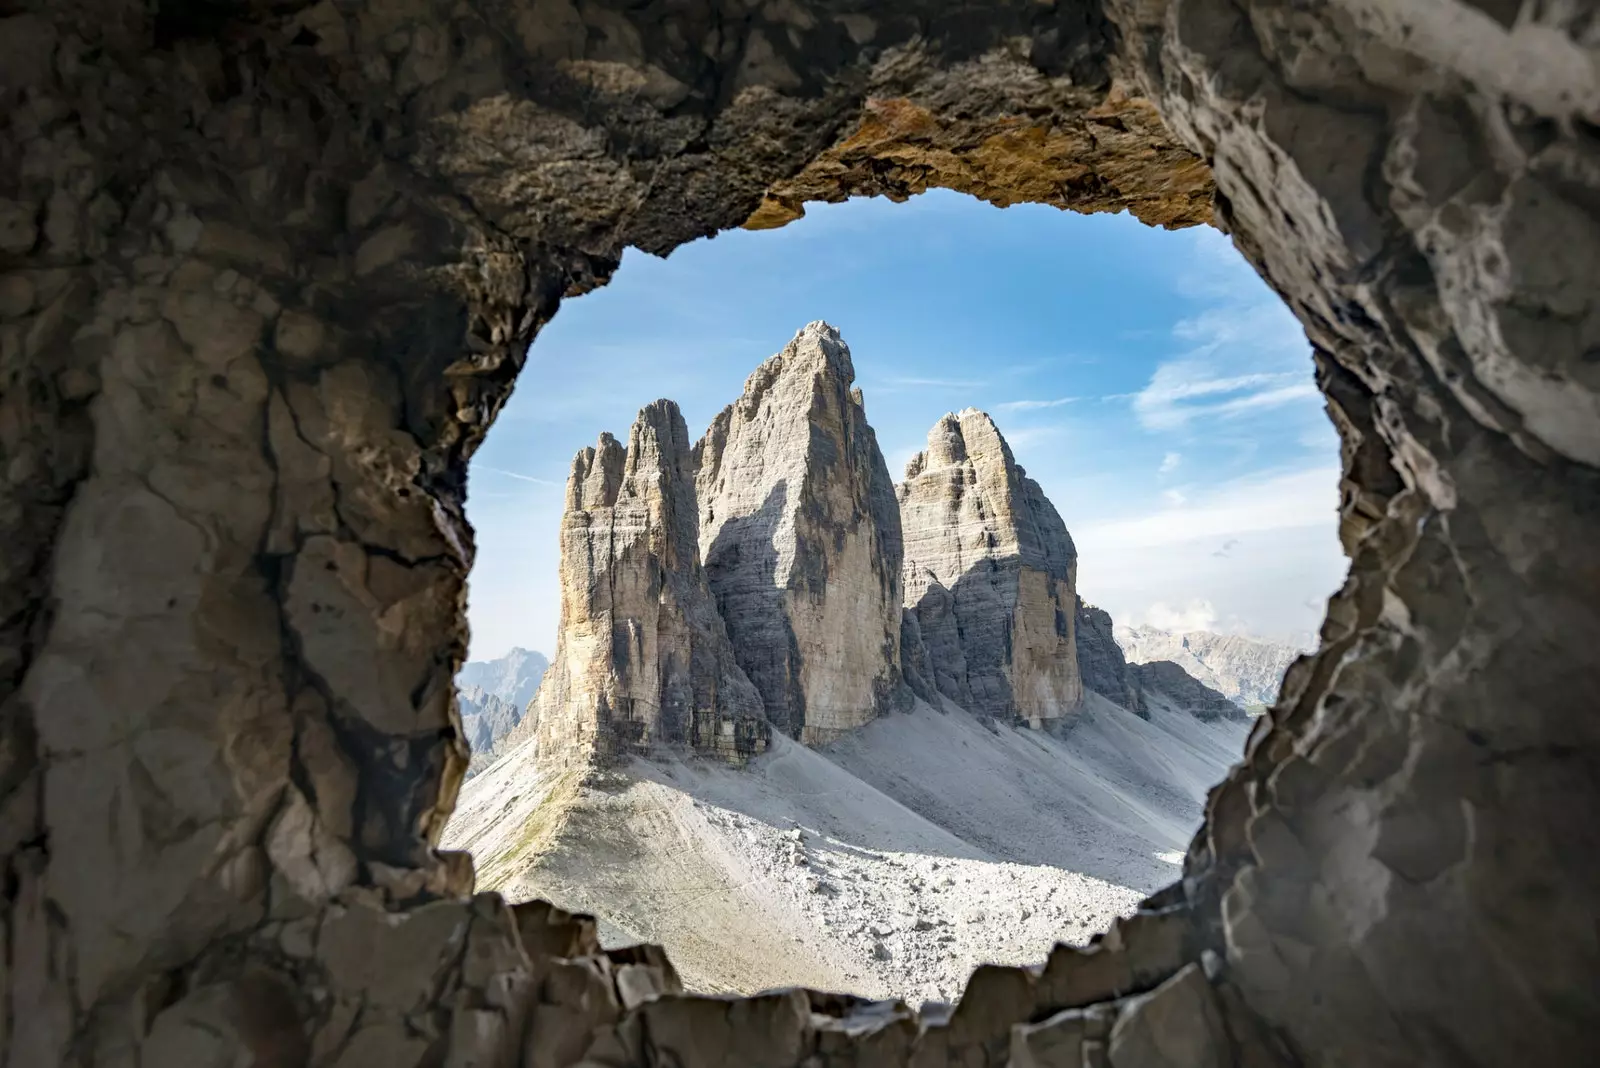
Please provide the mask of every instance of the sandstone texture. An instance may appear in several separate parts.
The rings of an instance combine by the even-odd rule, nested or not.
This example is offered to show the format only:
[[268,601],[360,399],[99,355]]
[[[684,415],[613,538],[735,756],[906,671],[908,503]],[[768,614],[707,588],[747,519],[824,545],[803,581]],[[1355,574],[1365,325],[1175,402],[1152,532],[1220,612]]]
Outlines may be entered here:
[[[1223,1063],[1404,1068],[1600,1063],[1599,899],[1600,693],[1600,364],[1593,358],[1600,258],[1600,80],[1591,4],[1451,0],[1168,0],[892,5],[321,0],[265,4],[18,1],[0,16],[0,933],[0,1056],[10,1065],[598,1065],[1001,1064],[1062,1011],[1100,1009],[1081,1029],[1084,1063],[1156,1064],[1208,1044]],[[728,228],[796,217],[795,198],[908,193],[929,185],[1221,227],[1304,324],[1342,451],[1341,537],[1352,564],[1309,657],[1297,661],[1209,808],[1177,882],[1090,948],[1057,950],[1041,968],[980,968],[953,1009],[921,1013],[795,989],[737,1001],[681,997],[644,952],[618,961],[577,937],[543,938],[493,895],[473,896],[469,859],[435,849],[468,762],[452,682],[465,651],[464,590],[474,542],[463,512],[469,460],[558,304],[606,282],[629,246],[657,254]]]
[[814,321],[749,377],[742,396],[717,415],[697,448],[700,548],[707,578],[741,666],[761,695],[772,726],[808,743],[824,743],[905,702],[900,670],[901,610],[901,532],[893,485],[864,410],[848,348],[832,326]]
[[1077,657],[1084,687],[1105,697],[1137,715],[1148,719],[1136,672],[1126,661],[1123,648],[1115,639],[1112,617],[1106,611],[1084,602],[1080,599],[1078,603],[1075,636]]
[[927,449],[913,457],[897,490],[905,549],[905,600],[916,616],[937,690],[975,714],[1037,724],[1071,714],[1083,696],[1075,643],[1077,553],[1062,521],[1036,482],[1028,478],[989,415],[968,408],[958,415],[945,415],[929,432]]
[[1269,704],[1276,699],[1289,666],[1308,651],[1291,645],[1239,635],[1197,631],[1174,633],[1148,626],[1116,628],[1116,641],[1131,661],[1169,660],[1182,665],[1186,671],[1207,686],[1220,692],[1242,707]]
[[582,768],[665,747],[686,747],[738,762],[764,750],[769,729],[756,690],[738,667],[701,568],[697,539],[693,455],[682,416],[674,402],[658,401],[640,411],[624,447],[608,433],[573,458],[561,531],[561,620],[556,653],[529,712],[542,765]]

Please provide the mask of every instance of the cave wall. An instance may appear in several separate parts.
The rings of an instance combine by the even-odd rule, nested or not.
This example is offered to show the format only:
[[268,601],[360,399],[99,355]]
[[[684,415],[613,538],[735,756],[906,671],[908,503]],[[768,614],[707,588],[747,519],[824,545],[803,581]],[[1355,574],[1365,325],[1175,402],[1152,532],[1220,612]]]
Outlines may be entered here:
[[[1600,412],[1600,23],[1592,6],[1532,0],[1110,0],[1098,3],[653,3],[551,0],[11,1],[0,24],[0,856],[4,862],[0,1064],[59,1065],[983,1064],[1569,1064],[1600,1062],[1599,808]],[[948,1017],[799,992],[731,1002],[676,996],[669,965],[648,954],[603,954],[567,919],[471,893],[470,858],[433,851],[466,763],[450,681],[465,650],[465,464],[512,387],[526,346],[561,301],[605,282],[629,244],[655,253],[732,226],[781,226],[813,199],[912,194],[933,186],[1084,211],[1127,210],[1156,225],[1219,224],[1304,322],[1345,457],[1341,533],[1353,565],[1313,656],[1299,662],[1208,811],[1179,883],[1087,951],[1060,949],[1039,969],[981,969]]]

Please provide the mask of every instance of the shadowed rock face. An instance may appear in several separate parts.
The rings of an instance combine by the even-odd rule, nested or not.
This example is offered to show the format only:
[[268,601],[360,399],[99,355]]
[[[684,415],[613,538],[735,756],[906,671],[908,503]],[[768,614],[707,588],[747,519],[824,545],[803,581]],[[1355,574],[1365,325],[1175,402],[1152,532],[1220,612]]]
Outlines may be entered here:
[[969,408],[958,415],[945,415],[929,432],[927,449],[913,457],[897,490],[905,547],[905,597],[917,617],[938,690],[977,714],[1038,723],[1070,714],[1083,696],[1074,638],[1076,551],[1060,517],[1038,486],[1015,462],[1003,437],[987,415]]
[[1122,648],[1115,639],[1112,619],[1106,611],[1079,600],[1075,638],[1079,667],[1085,688],[1094,691],[1143,718],[1149,719],[1141,694],[1137,675],[1126,661]]
[[850,352],[833,326],[815,321],[748,378],[743,396],[716,416],[697,449],[701,545],[707,578],[743,669],[761,693],[770,722],[806,743],[824,743],[901,703],[901,533],[893,486],[854,382]]
[[1128,666],[1129,673],[1144,700],[1160,698],[1204,721],[1223,719],[1244,720],[1248,718],[1244,710],[1219,692],[1195,679],[1184,667],[1171,661],[1152,661]]
[[683,418],[674,402],[660,400],[640,411],[625,448],[608,434],[573,458],[561,531],[561,622],[556,653],[530,710],[531,730],[536,731],[542,767],[582,767],[662,746],[686,746],[736,762],[764,750],[768,731],[758,695],[737,664],[706,584],[698,553],[692,455]]
[[[1593,131],[1600,114],[1589,6],[1425,0],[1109,0],[1097,3],[651,5],[515,0],[240,4],[22,0],[0,32],[0,681],[0,844],[5,1058],[14,1065],[576,1063],[604,1064],[998,1063],[1081,1029],[1086,1055],[1149,1061],[1154,1036],[1181,1024],[1182,1044],[1238,1063],[1387,1068],[1600,1063],[1600,947],[1592,936],[1600,857],[1590,813],[1600,809],[1600,567],[1600,365],[1592,358],[1600,195]],[[1088,952],[1059,951],[1042,970],[981,969],[948,1019],[790,990],[739,1004],[644,996],[664,968],[554,936],[472,889],[470,860],[433,851],[468,759],[451,695],[465,647],[466,465],[559,301],[604,283],[629,245],[657,254],[723,229],[792,219],[796,197],[899,196],[933,185],[1185,225],[1214,219],[1304,323],[1343,453],[1341,537],[1353,564],[1310,656],[1294,665],[1237,768],[1215,792],[1178,884]]]

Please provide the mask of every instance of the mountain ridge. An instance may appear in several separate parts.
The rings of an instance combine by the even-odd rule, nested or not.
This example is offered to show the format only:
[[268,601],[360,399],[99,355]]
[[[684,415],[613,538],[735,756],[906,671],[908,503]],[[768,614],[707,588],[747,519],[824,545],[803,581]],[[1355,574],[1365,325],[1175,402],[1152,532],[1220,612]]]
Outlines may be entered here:
[[1175,662],[1129,663],[1110,617],[1077,596],[1077,550],[1061,517],[987,414],[971,408],[939,417],[898,485],[889,482],[842,337],[818,321],[760,366],[692,450],[677,405],[663,399],[640,410],[624,445],[607,433],[574,458],[561,530],[561,627],[554,656],[527,711],[463,787],[445,844],[474,851],[480,886],[595,913],[613,937],[663,942],[696,989],[746,991],[801,982],[874,996],[948,997],[977,963],[1037,958],[1060,936],[1083,941],[1175,874],[1206,793],[1242,746],[1246,715]]

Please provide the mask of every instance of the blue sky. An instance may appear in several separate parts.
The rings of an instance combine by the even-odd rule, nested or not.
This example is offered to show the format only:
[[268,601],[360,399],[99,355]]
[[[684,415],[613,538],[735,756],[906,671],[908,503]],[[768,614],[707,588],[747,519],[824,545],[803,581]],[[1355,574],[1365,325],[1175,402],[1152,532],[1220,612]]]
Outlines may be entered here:
[[958,194],[935,191],[899,205],[880,199],[808,207],[807,217],[778,231],[725,233],[657,259],[630,249],[611,285],[565,304],[534,345],[515,392],[471,464],[468,507],[479,545],[468,596],[473,659],[499,656],[516,644],[552,653],[559,616],[557,536],[566,475],[573,454],[607,429],[622,439],[638,408],[660,396],[678,400],[694,437],[738,394],[747,375],[812,319],[833,323],[849,345],[871,423],[896,480],[940,414],[973,405],[994,415],[1020,463],[1041,483],[1069,526],[1079,551],[1079,593],[1123,622],[1293,637],[1313,631],[1346,568],[1336,537],[1338,444],[1314,386],[1309,348],[1296,321],[1219,233],[1206,227],[1166,233],[1125,216],[1082,216],[1035,205],[998,209]]

